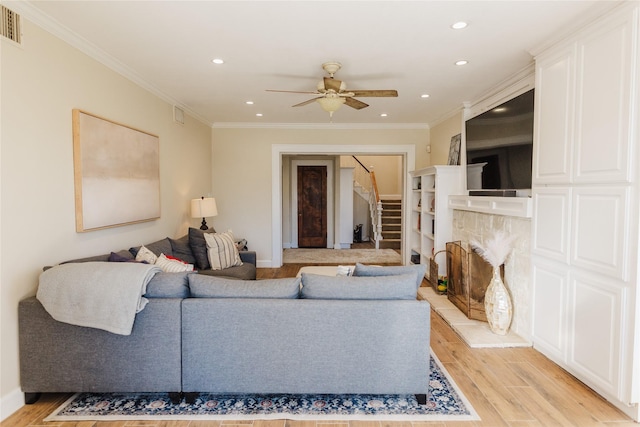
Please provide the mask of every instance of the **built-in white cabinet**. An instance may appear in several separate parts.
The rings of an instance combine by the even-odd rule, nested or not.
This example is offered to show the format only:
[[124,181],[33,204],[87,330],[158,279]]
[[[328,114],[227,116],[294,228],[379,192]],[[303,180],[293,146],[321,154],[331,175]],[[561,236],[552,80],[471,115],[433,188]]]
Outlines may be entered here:
[[637,3],[629,2],[619,6],[559,45],[550,47],[536,56],[536,100],[533,182],[532,254],[533,288],[533,346],[558,363],[635,419],[639,417],[640,383],[640,306],[638,295],[638,254],[640,222],[640,185],[638,181],[640,135],[640,54],[640,8]]
[[[410,262],[430,265],[430,260],[437,252],[445,249],[446,243],[452,240],[453,211],[449,206],[448,199],[449,195],[459,195],[464,193],[463,171],[461,166],[441,166],[433,166],[411,172],[411,179],[413,195],[411,209],[411,230],[410,234],[411,244]],[[446,275],[445,253],[440,253],[436,259],[438,266],[438,275]],[[427,279],[429,275],[429,266],[427,272]]]

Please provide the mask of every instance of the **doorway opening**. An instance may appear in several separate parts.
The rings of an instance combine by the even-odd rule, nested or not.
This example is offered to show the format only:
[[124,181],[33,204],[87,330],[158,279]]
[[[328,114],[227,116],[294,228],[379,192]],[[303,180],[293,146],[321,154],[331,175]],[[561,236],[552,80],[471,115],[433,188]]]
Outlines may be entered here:
[[410,199],[411,190],[408,184],[408,172],[415,169],[415,145],[335,145],[273,144],[272,150],[272,267],[282,267],[283,250],[283,156],[310,155],[326,156],[331,155],[335,156],[356,155],[396,155],[402,157],[403,190],[402,197],[403,211],[402,222],[402,246],[401,250],[403,263],[407,264],[409,251],[408,244],[408,233],[406,224],[409,224],[409,210],[406,205]]

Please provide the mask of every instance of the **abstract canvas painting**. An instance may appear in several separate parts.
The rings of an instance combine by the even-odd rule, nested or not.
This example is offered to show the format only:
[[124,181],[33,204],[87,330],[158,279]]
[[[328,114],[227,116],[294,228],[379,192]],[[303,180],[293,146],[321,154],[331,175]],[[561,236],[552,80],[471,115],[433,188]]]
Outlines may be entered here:
[[76,230],[82,232],[159,219],[160,213],[159,136],[117,123],[74,108],[73,113],[74,178],[75,186]]

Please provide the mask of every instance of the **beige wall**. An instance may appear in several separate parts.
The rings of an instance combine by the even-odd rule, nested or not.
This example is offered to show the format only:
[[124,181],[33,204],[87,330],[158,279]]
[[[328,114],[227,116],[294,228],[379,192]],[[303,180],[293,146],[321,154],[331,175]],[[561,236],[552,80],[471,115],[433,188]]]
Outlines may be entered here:
[[[447,165],[451,137],[452,137],[462,132],[462,110],[460,112],[441,122],[431,128],[431,165]],[[462,159],[462,152],[461,154],[461,161]]]
[[367,156],[359,155],[358,158],[367,168],[375,172],[378,189],[381,195],[390,196],[400,196],[403,192],[403,170],[402,156]]
[[309,144],[329,146],[334,145],[362,145],[368,147],[378,145],[416,145],[416,169],[427,164],[426,147],[429,141],[429,129],[334,129],[226,128],[214,128],[212,149],[213,153],[213,193],[218,204],[219,215],[214,219],[216,229],[232,229],[236,235],[248,239],[249,249],[257,251],[257,255],[259,266],[269,266],[272,258],[272,238],[271,234],[272,208],[272,173],[271,166],[272,144]]
[[[20,48],[3,39],[1,43],[1,97],[0,254],[1,335],[0,368],[0,401],[3,418],[22,404],[18,367],[17,307],[19,300],[35,293],[39,273],[43,266],[78,257],[94,255],[150,242],[166,236],[176,237],[184,233],[190,224],[196,226],[200,222],[189,217],[188,207],[190,198],[211,194],[211,128],[187,116],[185,126],[173,123],[172,106],[29,22],[23,19],[24,44]],[[74,107],[158,135],[160,140],[161,200],[161,218],[155,221],[78,234],[75,229],[72,133],[72,111]],[[234,174],[233,178],[241,182],[241,174]],[[227,206],[221,203],[223,215]]]

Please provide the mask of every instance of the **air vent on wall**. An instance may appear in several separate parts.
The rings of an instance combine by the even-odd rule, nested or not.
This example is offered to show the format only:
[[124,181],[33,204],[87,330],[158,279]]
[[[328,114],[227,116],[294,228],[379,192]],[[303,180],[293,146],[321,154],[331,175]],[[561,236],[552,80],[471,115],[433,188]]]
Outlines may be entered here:
[[176,106],[174,106],[174,121],[177,123],[184,125],[185,121],[184,116],[184,110]]
[[5,7],[0,5],[1,20],[0,25],[0,35],[1,35],[19,44],[21,43],[20,22],[20,15],[10,10]]

